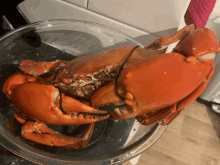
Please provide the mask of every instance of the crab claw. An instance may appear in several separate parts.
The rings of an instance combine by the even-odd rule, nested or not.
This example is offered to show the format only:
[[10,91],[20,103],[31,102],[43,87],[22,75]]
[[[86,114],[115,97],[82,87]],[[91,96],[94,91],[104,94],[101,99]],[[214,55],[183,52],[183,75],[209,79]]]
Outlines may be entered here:
[[20,69],[24,72],[30,75],[37,76],[41,75],[48,72],[49,71],[54,70],[58,68],[62,65],[65,65],[66,61],[54,60],[56,61],[50,62],[45,62],[47,61],[41,62],[37,62],[33,60],[24,60],[22,61],[21,62],[19,68]]
[[[20,74],[15,74],[6,81],[3,87],[3,92],[8,94],[13,104],[19,112],[28,118],[32,119],[32,120],[41,122],[46,124],[69,125],[75,125],[86,124],[106,119],[109,117],[108,113],[105,111],[96,109],[85,104],[79,101],[72,98],[59,93],[58,89],[51,85],[46,85],[40,84],[33,82],[31,83],[26,81],[25,75],[18,73]],[[17,77],[21,84],[14,82]]]
[[[161,121],[164,117],[165,112],[159,114],[163,110],[168,107],[172,107],[174,105],[178,105],[185,98],[190,95],[197,89],[199,85],[206,86],[202,83],[207,81],[208,79],[207,75],[211,75],[213,60],[205,62],[205,60],[198,60],[191,62],[183,55],[176,53],[169,53],[152,57],[137,64],[130,66],[125,66],[121,72],[117,84],[119,96],[116,91],[116,85],[114,81],[103,87],[94,94],[91,99],[91,106],[97,108],[104,105],[113,104],[115,106],[114,110],[110,112],[112,119],[120,119],[143,116],[144,115],[149,116],[145,118],[151,118],[158,114],[157,119]],[[172,111],[172,108],[168,108],[169,110],[165,111]]]
[[97,108],[101,107],[105,105],[114,104],[114,108],[113,109],[110,113],[111,116],[108,118],[117,120],[121,119],[130,118],[137,116],[139,111],[138,112],[135,105],[135,101],[133,95],[129,92],[124,92],[124,90],[119,88],[118,91],[119,95],[123,98],[123,100],[117,95],[115,87],[115,80],[104,87],[100,89],[92,96],[91,101],[91,106]]
[[[95,109],[80,102],[70,97],[66,96],[62,94],[62,100],[60,100],[60,95],[58,89],[51,85],[45,85],[33,83],[24,83],[14,88],[11,95],[11,99],[13,104],[18,110],[20,112],[25,115],[25,116],[34,120],[49,124],[66,125],[77,125],[90,123],[99,121],[108,118],[109,116],[107,112]],[[63,101],[61,106],[60,101]]]

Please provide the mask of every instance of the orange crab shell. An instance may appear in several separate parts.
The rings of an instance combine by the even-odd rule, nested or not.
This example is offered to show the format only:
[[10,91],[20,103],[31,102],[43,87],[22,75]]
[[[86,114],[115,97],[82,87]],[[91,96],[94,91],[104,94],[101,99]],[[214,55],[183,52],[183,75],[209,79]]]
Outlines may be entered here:
[[[93,55],[93,54],[75,59],[67,63],[59,72],[56,77],[56,79],[60,79],[71,78],[75,76],[83,76],[92,75],[101,71],[109,67],[120,66],[124,61],[127,57],[127,56],[133,48],[132,46],[123,46],[125,47],[116,48],[111,50],[107,52],[103,52],[98,54]],[[133,64],[142,61],[151,57],[157,54],[165,53],[164,52],[164,50],[152,50],[141,48],[137,48],[133,53],[131,58],[129,59],[128,64]]]

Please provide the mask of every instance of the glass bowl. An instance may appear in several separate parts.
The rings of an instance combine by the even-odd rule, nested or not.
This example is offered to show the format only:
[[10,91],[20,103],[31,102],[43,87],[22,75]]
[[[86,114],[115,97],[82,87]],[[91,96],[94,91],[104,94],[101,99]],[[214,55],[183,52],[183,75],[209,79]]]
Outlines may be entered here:
[[[16,121],[13,115],[13,108],[9,99],[1,91],[0,124],[0,143],[6,148],[17,155],[33,162],[41,164],[56,164],[60,165],[65,164],[87,164],[101,165],[121,163],[137,156],[151,146],[162,134],[167,126],[162,126],[158,123],[150,126],[143,126],[134,118],[122,120],[105,120],[96,123],[94,133],[87,148],[80,150],[74,150],[47,146],[36,143],[23,138],[20,134],[21,128],[21,124]],[[12,74],[19,71],[18,66],[21,61],[27,59],[31,59],[37,61],[52,61],[56,59],[65,60],[70,60],[79,56],[84,56],[93,53],[100,53],[117,47],[126,46],[144,46],[123,33],[108,27],[98,24],[84,21],[68,20],[51,20],[31,24],[18,28],[0,38],[0,74],[1,78],[0,83],[1,90],[5,80]],[[52,126],[58,131],[62,131],[67,128],[66,132],[74,132],[78,126]]]

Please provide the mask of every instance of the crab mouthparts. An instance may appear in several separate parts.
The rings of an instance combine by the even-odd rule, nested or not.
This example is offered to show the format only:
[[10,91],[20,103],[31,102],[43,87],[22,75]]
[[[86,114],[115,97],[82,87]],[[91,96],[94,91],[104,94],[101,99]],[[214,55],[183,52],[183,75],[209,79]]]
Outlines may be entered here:
[[[121,105],[107,104],[109,105],[104,105],[100,107],[99,108],[99,109],[107,111],[110,115],[111,117],[109,118],[114,119],[118,119],[129,118],[131,118],[127,116],[129,116],[134,112],[130,106],[128,105]],[[133,117],[132,115],[131,117]]]
[[109,116],[110,115],[106,113],[102,115],[96,114],[87,113],[79,112],[74,112],[76,113],[72,113],[71,116],[71,117],[75,119],[80,118],[78,119],[83,118],[90,118],[97,119],[101,119],[105,118]]

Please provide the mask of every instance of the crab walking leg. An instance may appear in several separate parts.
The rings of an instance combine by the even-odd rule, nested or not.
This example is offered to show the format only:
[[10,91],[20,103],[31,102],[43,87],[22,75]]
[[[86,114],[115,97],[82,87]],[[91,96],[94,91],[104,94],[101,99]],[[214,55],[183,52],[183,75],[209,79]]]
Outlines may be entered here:
[[174,34],[173,36],[169,37],[163,37],[159,39],[157,39],[150,45],[146,47],[147,49],[150,48],[155,48],[153,47],[159,48],[163,48],[163,46],[166,46],[171,44],[181,39],[183,38],[181,37],[187,36],[189,31],[193,30],[196,27],[193,24],[191,25],[185,26],[184,28]]
[[20,69],[26,73],[30,75],[37,76],[41,75],[42,74],[49,72],[47,71],[52,71],[57,69],[63,65],[64,65],[68,62],[66,61],[56,60],[52,62],[48,62],[44,61],[45,62],[37,62],[33,60],[25,60],[21,62],[19,68]]
[[163,109],[156,114],[150,116],[146,115],[136,117],[137,120],[144,125],[149,125],[155,123],[161,120],[163,125],[169,124],[172,120],[176,118],[176,116],[180,114],[185,108],[195,100],[196,100],[199,95],[204,91],[211,78],[214,73],[215,68],[213,65],[209,73],[206,78],[200,86],[188,96],[179,102],[169,107]]
[[15,112],[14,116],[18,122],[21,122],[19,123],[23,124],[27,122],[26,118],[22,116],[22,115],[17,112],[15,111],[17,110],[14,110]]
[[2,93],[7,93],[7,94],[9,97],[10,98],[11,93],[13,89],[14,88],[19,85],[25,83],[31,82],[35,82],[36,81],[36,77],[23,74],[24,73],[15,73],[9,77],[4,83],[2,91],[4,92]]
[[174,105],[167,107],[159,111],[158,113],[150,115],[137,116],[136,118],[141,124],[145,125],[149,125],[157,122],[162,120],[166,117],[172,114],[172,112],[175,112],[176,110],[176,104],[175,103]]
[[62,147],[69,148],[79,148],[81,149],[86,147],[92,135],[92,134],[94,127],[94,123],[91,123],[81,136],[83,137],[72,137],[66,136],[55,131],[49,128],[44,124],[39,123],[31,121],[29,121],[23,125],[22,128],[21,134],[23,137],[33,141],[39,143],[50,146]]

